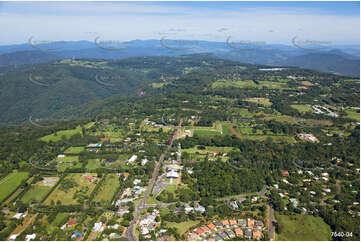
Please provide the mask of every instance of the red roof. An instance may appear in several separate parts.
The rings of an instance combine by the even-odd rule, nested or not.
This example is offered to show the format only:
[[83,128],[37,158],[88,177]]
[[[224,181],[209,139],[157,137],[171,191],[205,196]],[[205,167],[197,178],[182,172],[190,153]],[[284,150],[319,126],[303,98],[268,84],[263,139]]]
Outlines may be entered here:
[[286,170],[281,172],[283,173],[281,174],[285,175],[289,175],[289,172]]
[[243,231],[240,229],[235,229],[236,235],[239,236],[243,236]]
[[96,179],[94,177],[90,176],[85,176],[86,179],[91,180]]
[[211,230],[206,226],[202,226],[201,229],[205,232]]
[[217,227],[213,224],[211,223],[207,225],[210,230],[211,228],[211,230],[216,228]]
[[77,223],[77,221],[75,220],[69,220],[68,222],[68,226],[76,225]]
[[228,220],[223,220],[222,223],[224,225],[228,225],[229,224]]
[[199,235],[201,235],[204,231],[202,229],[198,228],[197,228],[195,232]]
[[236,225],[237,224],[236,220],[229,220],[230,224],[232,225]]

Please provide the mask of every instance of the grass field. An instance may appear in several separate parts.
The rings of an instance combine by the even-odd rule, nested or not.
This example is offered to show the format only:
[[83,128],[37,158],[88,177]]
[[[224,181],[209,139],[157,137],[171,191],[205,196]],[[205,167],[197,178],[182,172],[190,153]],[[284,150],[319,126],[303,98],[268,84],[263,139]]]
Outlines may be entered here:
[[[51,141],[56,142],[61,140],[63,136],[67,139],[68,139],[72,136],[79,133],[80,135],[82,132],[82,126],[81,127],[80,125],[75,128],[76,129],[66,130],[59,131],[53,134],[48,135],[41,138],[39,139],[45,142],[49,142]],[[94,122],[90,122],[84,126],[87,130],[88,129],[94,125]]]
[[63,153],[66,154],[70,154],[68,153],[73,154],[78,154],[84,151],[86,149],[83,147],[70,147]]
[[347,116],[345,117],[352,119],[359,121],[360,121],[360,113],[357,113],[357,110],[353,109],[346,109]]
[[280,215],[276,213],[276,218],[279,223],[281,227],[281,233],[276,235],[276,240],[291,241],[296,241],[294,240],[303,241],[317,241],[332,240],[331,235],[331,228],[319,217],[315,217],[311,215]]
[[245,100],[245,101],[254,103],[263,105],[264,106],[271,106],[272,104],[268,98],[248,98],[246,99]]
[[69,217],[69,213],[58,213],[55,219],[53,220],[52,225],[56,226],[60,226],[62,225],[61,223]]
[[[78,204],[77,200],[73,197],[77,192],[83,196],[84,197],[88,197],[96,186],[96,184],[89,181],[83,177],[83,175],[87,175],[96,177],[96,173],[73,173],[69,175],[62,181],[62,182],[50,195],[45,201],[45,205],[50,205],[51,201],[53,201],[56,203],[59,199],[63,205],[67,205]],[[65,191],[61,190],[60,187],[66,180],[70,180],[75,182],[76,184],[75,186]]]
[[170,227],[172,227],[176,228],[178,233],[181,235],[185,233],[189,228],[200,223],[200,221],[196,221],[190,220],[189,221],[177,223],[178,222],[166,222],[166,227],[172,228]]
[[119,179],[117,175],[115,174],[108,174],[104,182],[101,186],[99,190],[99,191],[95,197],[95,201],[101,202],[99,201],[110,202],[113,197],[114,193],[118,190],[119,186]]
[[35,200],[38,202],[40,202],[44,197],[51,189],[57,182],[60,179],[57,177],[47,177],[42,181],[40,181],[35,184],[31,185],[31,187],[28,192],[27,191],[21,199],[24,203],[28,203],[31,200]]
[[29,177],[29,172],[20,172],[14,171],[2,179],[0,181],[0,202],[3,202],[4,199],[8,197],[11,193],[15,191],[21,183]]
[[297,110],[302,113],[311,112],[313,112],[313,110],[310,106],[304,105],[291,105],[291,107]]
[[35,185],[31,187],[27,193],[23,196],[21,200],[25,203],[27,203],[31,200],[35,201],[40,202],[45,195],[51,190],[51,187]]
[[255,82],[251,80],[233,81],[222,79],[220,79],[213,83],[212,84],[212,88],[216,89],[219,88],[233,87],[236,88],[262,88],[264,87],[270,89],[283,89],[288,88],[288,87],[286,83],[269,81],[258,81],[258,84]]

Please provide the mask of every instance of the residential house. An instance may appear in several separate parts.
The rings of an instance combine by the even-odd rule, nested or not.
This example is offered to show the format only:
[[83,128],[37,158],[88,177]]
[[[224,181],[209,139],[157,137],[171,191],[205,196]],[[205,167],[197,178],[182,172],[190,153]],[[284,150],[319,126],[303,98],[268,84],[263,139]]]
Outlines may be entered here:
[[248,227],[253,228],[254,226],[254,220],[253,219],[249,219],[247,220],[248,224]]
[[243,231],[241,229],[237,228],[238,229],[235,229],[236,236],[238,237],[242,237],[243,235]]
[[261,239],[261,232],[259,231],[253,231],[253,239],[258,239],[256,240]]
[[36,238],[36,234],[34,233],[32,234],[30,234],[26,235],[25,240],[27,241],[34,240]]

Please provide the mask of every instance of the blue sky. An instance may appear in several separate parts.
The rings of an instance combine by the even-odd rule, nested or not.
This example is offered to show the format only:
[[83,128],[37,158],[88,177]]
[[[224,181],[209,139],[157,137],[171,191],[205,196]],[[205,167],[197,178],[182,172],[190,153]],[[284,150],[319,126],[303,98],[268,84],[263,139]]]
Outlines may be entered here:
[[268,43],[275,43],[290,44],[293,37],[298,36],[299,39],[329,42],[333,44],[359,44],[360,28],[360,9],[359,2],[25,2],[0,2],[0,28],[3,33],[0,38],[0,45],[27,42],[32,35],[38,41],[47,40],[88,40],[92,41],[99,35],[103,39],[117,41],[124,41],[136,39],[159,39],[163,37],[178,39],[225,41],[229,35],[234,40],[262,41]]

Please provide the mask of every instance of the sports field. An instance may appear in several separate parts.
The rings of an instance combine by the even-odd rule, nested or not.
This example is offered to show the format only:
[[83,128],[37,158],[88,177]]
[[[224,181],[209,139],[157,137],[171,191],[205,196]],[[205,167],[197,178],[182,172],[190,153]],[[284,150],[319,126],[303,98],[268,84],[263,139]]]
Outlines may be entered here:
[[29,172],[25,172],[21,171],[22,172],[15,171],[11,173],[7,175],[7,176],[0,180],[0,202],[2,202],[12,193],[18,188],[21,183],[29,177]]

